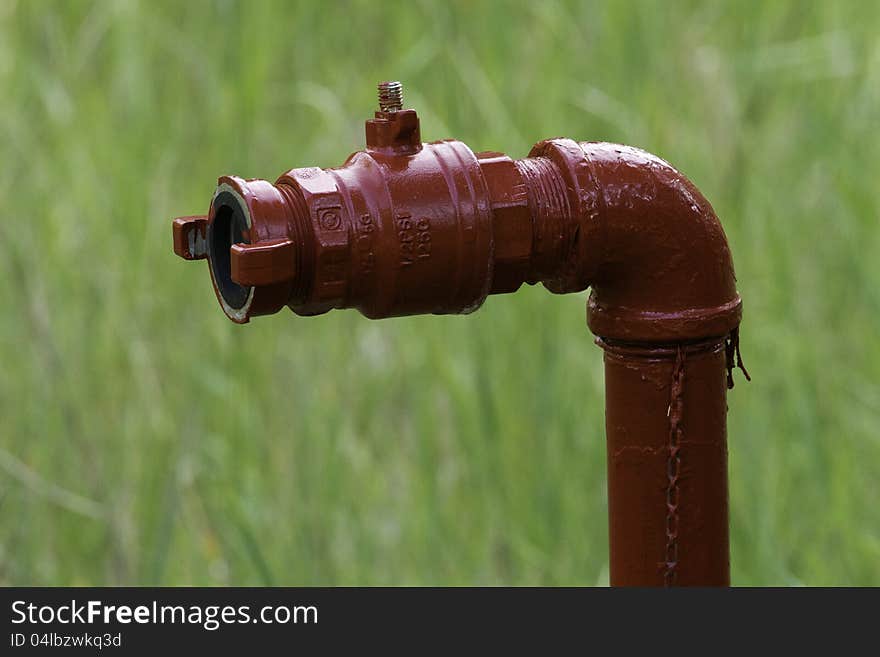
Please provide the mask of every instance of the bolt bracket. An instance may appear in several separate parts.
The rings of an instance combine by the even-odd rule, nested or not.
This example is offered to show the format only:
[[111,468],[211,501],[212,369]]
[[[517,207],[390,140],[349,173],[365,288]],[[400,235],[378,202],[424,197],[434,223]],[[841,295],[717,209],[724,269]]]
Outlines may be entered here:
[[294,244],[291,240],[283,238],[250,244],[240,243],[233,244],[230,249],[231,269],[231,279],[242,286],[261,286],[293,280],[295,276],[295,251]]
[[199,260],[207,257],[207,242],[206,238],[208,222],[208,217],[203,215],[176,217],[173,222],[173,246],[175,254],[186,260]]

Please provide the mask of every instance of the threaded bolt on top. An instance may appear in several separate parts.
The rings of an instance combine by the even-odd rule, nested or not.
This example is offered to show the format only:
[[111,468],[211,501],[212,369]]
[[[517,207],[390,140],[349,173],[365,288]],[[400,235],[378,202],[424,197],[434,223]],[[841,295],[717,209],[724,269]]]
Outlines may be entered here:
[[380,110],[383,112],[395,112],[403,109],[403,101],[402,84],[398,81],[385,81],[378,84],[378,97]]

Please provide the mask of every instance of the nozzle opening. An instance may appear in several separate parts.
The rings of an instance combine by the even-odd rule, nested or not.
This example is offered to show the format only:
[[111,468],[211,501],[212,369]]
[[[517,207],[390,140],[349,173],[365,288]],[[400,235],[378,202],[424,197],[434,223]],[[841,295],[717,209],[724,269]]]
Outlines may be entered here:
[[231,278],[231,262],[230,249],[233,244],[249,242],[244,235],[249,234],[249,225],[242,205],[236,195],[226,190],[217,193],[213,203],[213,218],[208,229],[208,256],[214,282],[229,315],[235,319],[235,315],[243,315],[245,308],[252,296],[253,288],[240,285]]

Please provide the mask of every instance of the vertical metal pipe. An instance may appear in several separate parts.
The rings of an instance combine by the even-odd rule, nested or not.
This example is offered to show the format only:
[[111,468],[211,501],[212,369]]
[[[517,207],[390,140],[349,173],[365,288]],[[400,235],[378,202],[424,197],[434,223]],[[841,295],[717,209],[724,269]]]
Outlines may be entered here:
[[729,586],[728,509],[726,422],[725,340],[721,338],[693,344],[668,346],[628,345],[598,339],[605,352],[610,558],[610,582],[612,586]]

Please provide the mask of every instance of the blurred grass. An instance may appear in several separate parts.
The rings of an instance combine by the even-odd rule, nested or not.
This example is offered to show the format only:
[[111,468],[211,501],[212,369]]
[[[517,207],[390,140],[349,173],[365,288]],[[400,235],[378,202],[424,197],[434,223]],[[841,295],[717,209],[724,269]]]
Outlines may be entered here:
[[222,317],[204,266],[185,265],[170,252],[170,217],[205,210],[219,173],[272,178],[291,166],[336,165],[362,145],[362,121],[372,112],[376,80],[402,78],[429,140],[453,135],[474,147],[524,155],[535,140],[556,135],[634,143],[667,158],[692,177],[718,210],[731,242],[746,310],[742,348],[754,382],[738,385],[729,397],[733,580],[739,584],[880,584],[880,275],[877,179],[880,172],[880,4],[858,2],[410,3],[347,2],[0,2],[0,276],[0,584],[591,584],[608,582],[601,354],[584,325],[584,295],[555,297],[538,288],[492,299],[475,316],[368,321],[351,311],[303,321],[286,312],[239,328]]

